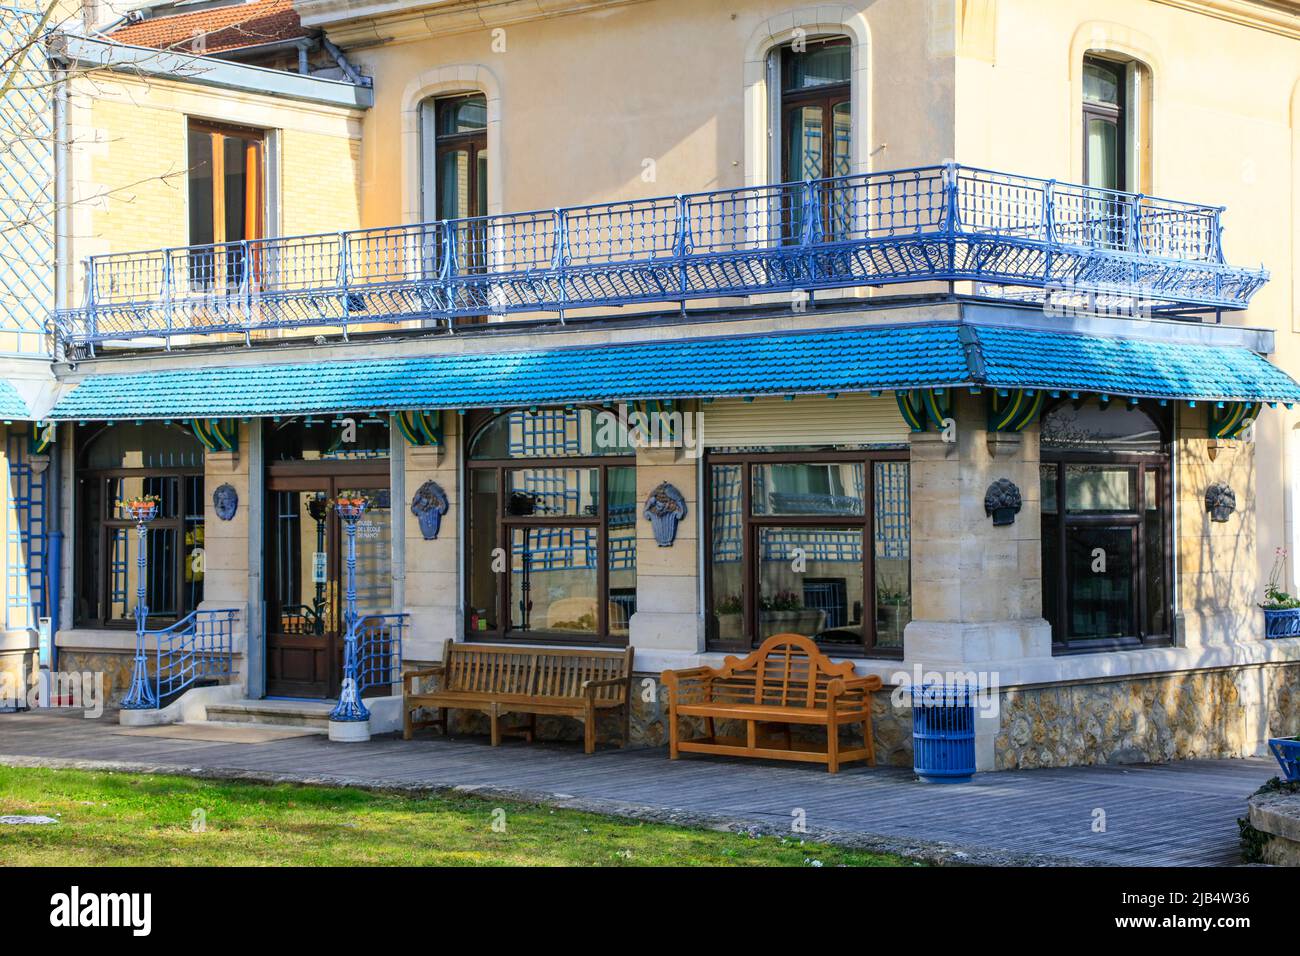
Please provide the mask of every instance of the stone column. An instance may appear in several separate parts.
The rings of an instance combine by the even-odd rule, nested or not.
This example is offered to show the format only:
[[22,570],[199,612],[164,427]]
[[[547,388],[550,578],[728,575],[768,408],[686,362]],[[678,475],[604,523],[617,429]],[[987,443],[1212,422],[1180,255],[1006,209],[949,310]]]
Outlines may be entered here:
[[[655,651],[694,654],[703,649],[703,634],[699,613],[699,587],[698,568],[700,515],[697,491],[698,458],[691,457],[683,448],[651,447],[637,450],[637,610],[630,621],[630,641],[637,650],[637,671],[660,669]],[[646,499],[661,482],[667,482],[676,487],[686,501],[688,516],[678,524],[675,540],[671,547],[659,547],[650,523],[643,514]]]
[[[204,498],[204,531],[203,552],[204,596],[201,608],[235,608],[241,610],[234,634],[234,666],[247,691],[248,668],[247,609],[260,596],[250,594],[250,554],[248,544],[250,522],[260,520],[263,503],[251,501],[247,447],[250,439],[250,428],[246,423],[238,427],[239,449],[232,452],[210,452],[205,453]],[[213,492],[224,483],[233,487],[238,497],[237,513],[229,520],[223,520],[217,515],[213,501]]]
[[[936,430],[914,434],[911,441],[911,512],[913,620],[906,629],[904,663],[909,673],[936,671],[941,675],[977,675],[981,681],[1000,682],[997,671],[1001,663],[1051,657],[1051,628],[1042,616],[1038,432],[1035,424],[1019,435],[988,433],[985,395],[955,394],[951,442]],[[994,526],[983,505],[988,487],[1001,477],[1013,481],[1021,493],[1023,506],[1010,526]],[[993,743],[999,727],[996,715],[977,719],[977,767],[993,769]]]
[[[443,446],[405,447],[405,500],[392,502],[394,509],[405,509],[404,532],[405,555],[404,610],[410,614],[410,628],[403,646],[403,658],[408,661],[430,662],[439,660],[445,639],[463,639],[464,630],[459,563],[461,539],[460,434],[463,420],[459,415],[443,413]],[[431,480],[441,486],[448,498],[448,511],[443,515],[437,539],[425,541],[418,521],[409,513],[410,501],[423,483]]]

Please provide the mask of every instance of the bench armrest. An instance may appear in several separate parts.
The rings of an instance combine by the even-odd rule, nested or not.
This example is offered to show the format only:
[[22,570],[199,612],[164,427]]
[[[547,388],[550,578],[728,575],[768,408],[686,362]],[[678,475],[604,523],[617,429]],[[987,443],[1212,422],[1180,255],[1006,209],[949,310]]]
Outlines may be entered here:
[[597,689],[604,687],[616,687],[622,685],[626,685],[630,686],[631,675],[627,676],[597,680],[584,680],[580,686],[580,691],[586,695],[590,695]]
[[437,664],[423,669],[406,672],[403,676],[403,683],[404,695],[408,696],[414,694],[413,683],[414,679],[431,677],[443,674],[445,667],[441,664]]
[[692,668],[673,670],[666,670],[661,673],[661,681],[669,692],[669,707],[674,707],[679,703],[695,703],[710,700],[712,695],[712,682],[718,675],[718,670],[708,666],[699,666]]
[[878,690],[884,686],[880,677],[876,675],[848,678],[836,678],[830,681],[827,687],[828,696],[834,698],[849,694],[863,693]]

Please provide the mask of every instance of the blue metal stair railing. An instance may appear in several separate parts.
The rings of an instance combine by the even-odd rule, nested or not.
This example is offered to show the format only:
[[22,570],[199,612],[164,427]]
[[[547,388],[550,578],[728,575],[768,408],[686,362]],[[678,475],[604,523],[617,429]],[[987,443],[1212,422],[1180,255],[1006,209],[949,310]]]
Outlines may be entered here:
[[568,310],[925,281],[973,281],[987,295],[1042,301],[1066,293],[1093,293],[1141,300],[1154,311],[1201,311],[1244,308],[1269,276],[1266,270],[1232,267],[1223,260],[1221,208],[950,164],[808,181],[332,233],[95,256],[88,260],[84,304],[55,313],[56,338],[66,350],[115,340],[330,327],[341,328],[487,315],[563,313]]
[[[131,685],[121,704],[123,709],[156,709],[164,701],[204,680],[227,680],[233,676],[233,637],[238,611],[234,609],[199,609],[166,628],[138,631],[135,661]],[[153,665],[151,674],[148,665],[151,657]]]

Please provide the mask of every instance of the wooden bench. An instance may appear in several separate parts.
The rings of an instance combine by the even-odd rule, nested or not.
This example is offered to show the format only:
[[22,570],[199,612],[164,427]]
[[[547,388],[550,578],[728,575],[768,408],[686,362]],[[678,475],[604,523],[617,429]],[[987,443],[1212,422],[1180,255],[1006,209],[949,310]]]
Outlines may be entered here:
[[[703,667],[663,672],[662,680],[669,694],[669,731],[670,759],[677,759],[680,752],[710,753],[824,763],[830,773],[838,772],[840,763],[864,759],[872,766],[875,762],[871,723],[871,692],[883,687],[879,676],[855,677],[852,662],[832,663],[809,637],[792,634],[774,635],[746,658],[727,657],[722,668]],[[791,741],[791,724],[824,726],[828,735],[825,751]],[[679,721],[686,716],[704,718],[707,736],[679,741]],[[863,745],[841,750],[838,730],[842,724],[861,723]],[[718,737],[715,721],[728,720],[744,723],[745,738]],[[771,725],[785,725],[781,740],[760,739],[760,731]]]
[[[404,674],[404,738],[410,740],[415,727],[440,726],[446,734],[449,709],[476,710],[489,715],[492,746],[499,745],[503,733],[522,736],[530,743],[534,739],[538,714],[569,716],[584,722],[586,754],[595,750],[597,715],[623,707],[623,746],[627,746],[630,720],[630,690],[634,649],[611,651],[561,648],[531,648],[458,642],[449,639],[445,644],[441,664]],[[511,713],[531,715],[526,727],[502,729],[500,718]],[[415,721],[413,712],[423,708],[437,708],[438,719]],[[415,692],[414,680],[437,678],[437,687]]]

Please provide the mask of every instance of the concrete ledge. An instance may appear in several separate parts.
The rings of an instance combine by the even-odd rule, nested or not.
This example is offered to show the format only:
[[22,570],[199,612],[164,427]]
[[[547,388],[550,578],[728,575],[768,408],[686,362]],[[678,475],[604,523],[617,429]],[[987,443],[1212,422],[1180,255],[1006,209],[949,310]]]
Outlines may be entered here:
[[1257,794],[1248,801],[1250,824],[1257,830],[1269,836],[1269,841],[1262,849],[1263,862],[1279,866],[1300,867],[1300,791],[1294,792],[1281,790]]
[[124,709],[119,712],[119,725],[129,727],[159,726],[167,724],[200,722],[207,719],[207,706],[241,699],[243,689],[237,684],[192,688],[165,707],[151,710],[134,710]]

